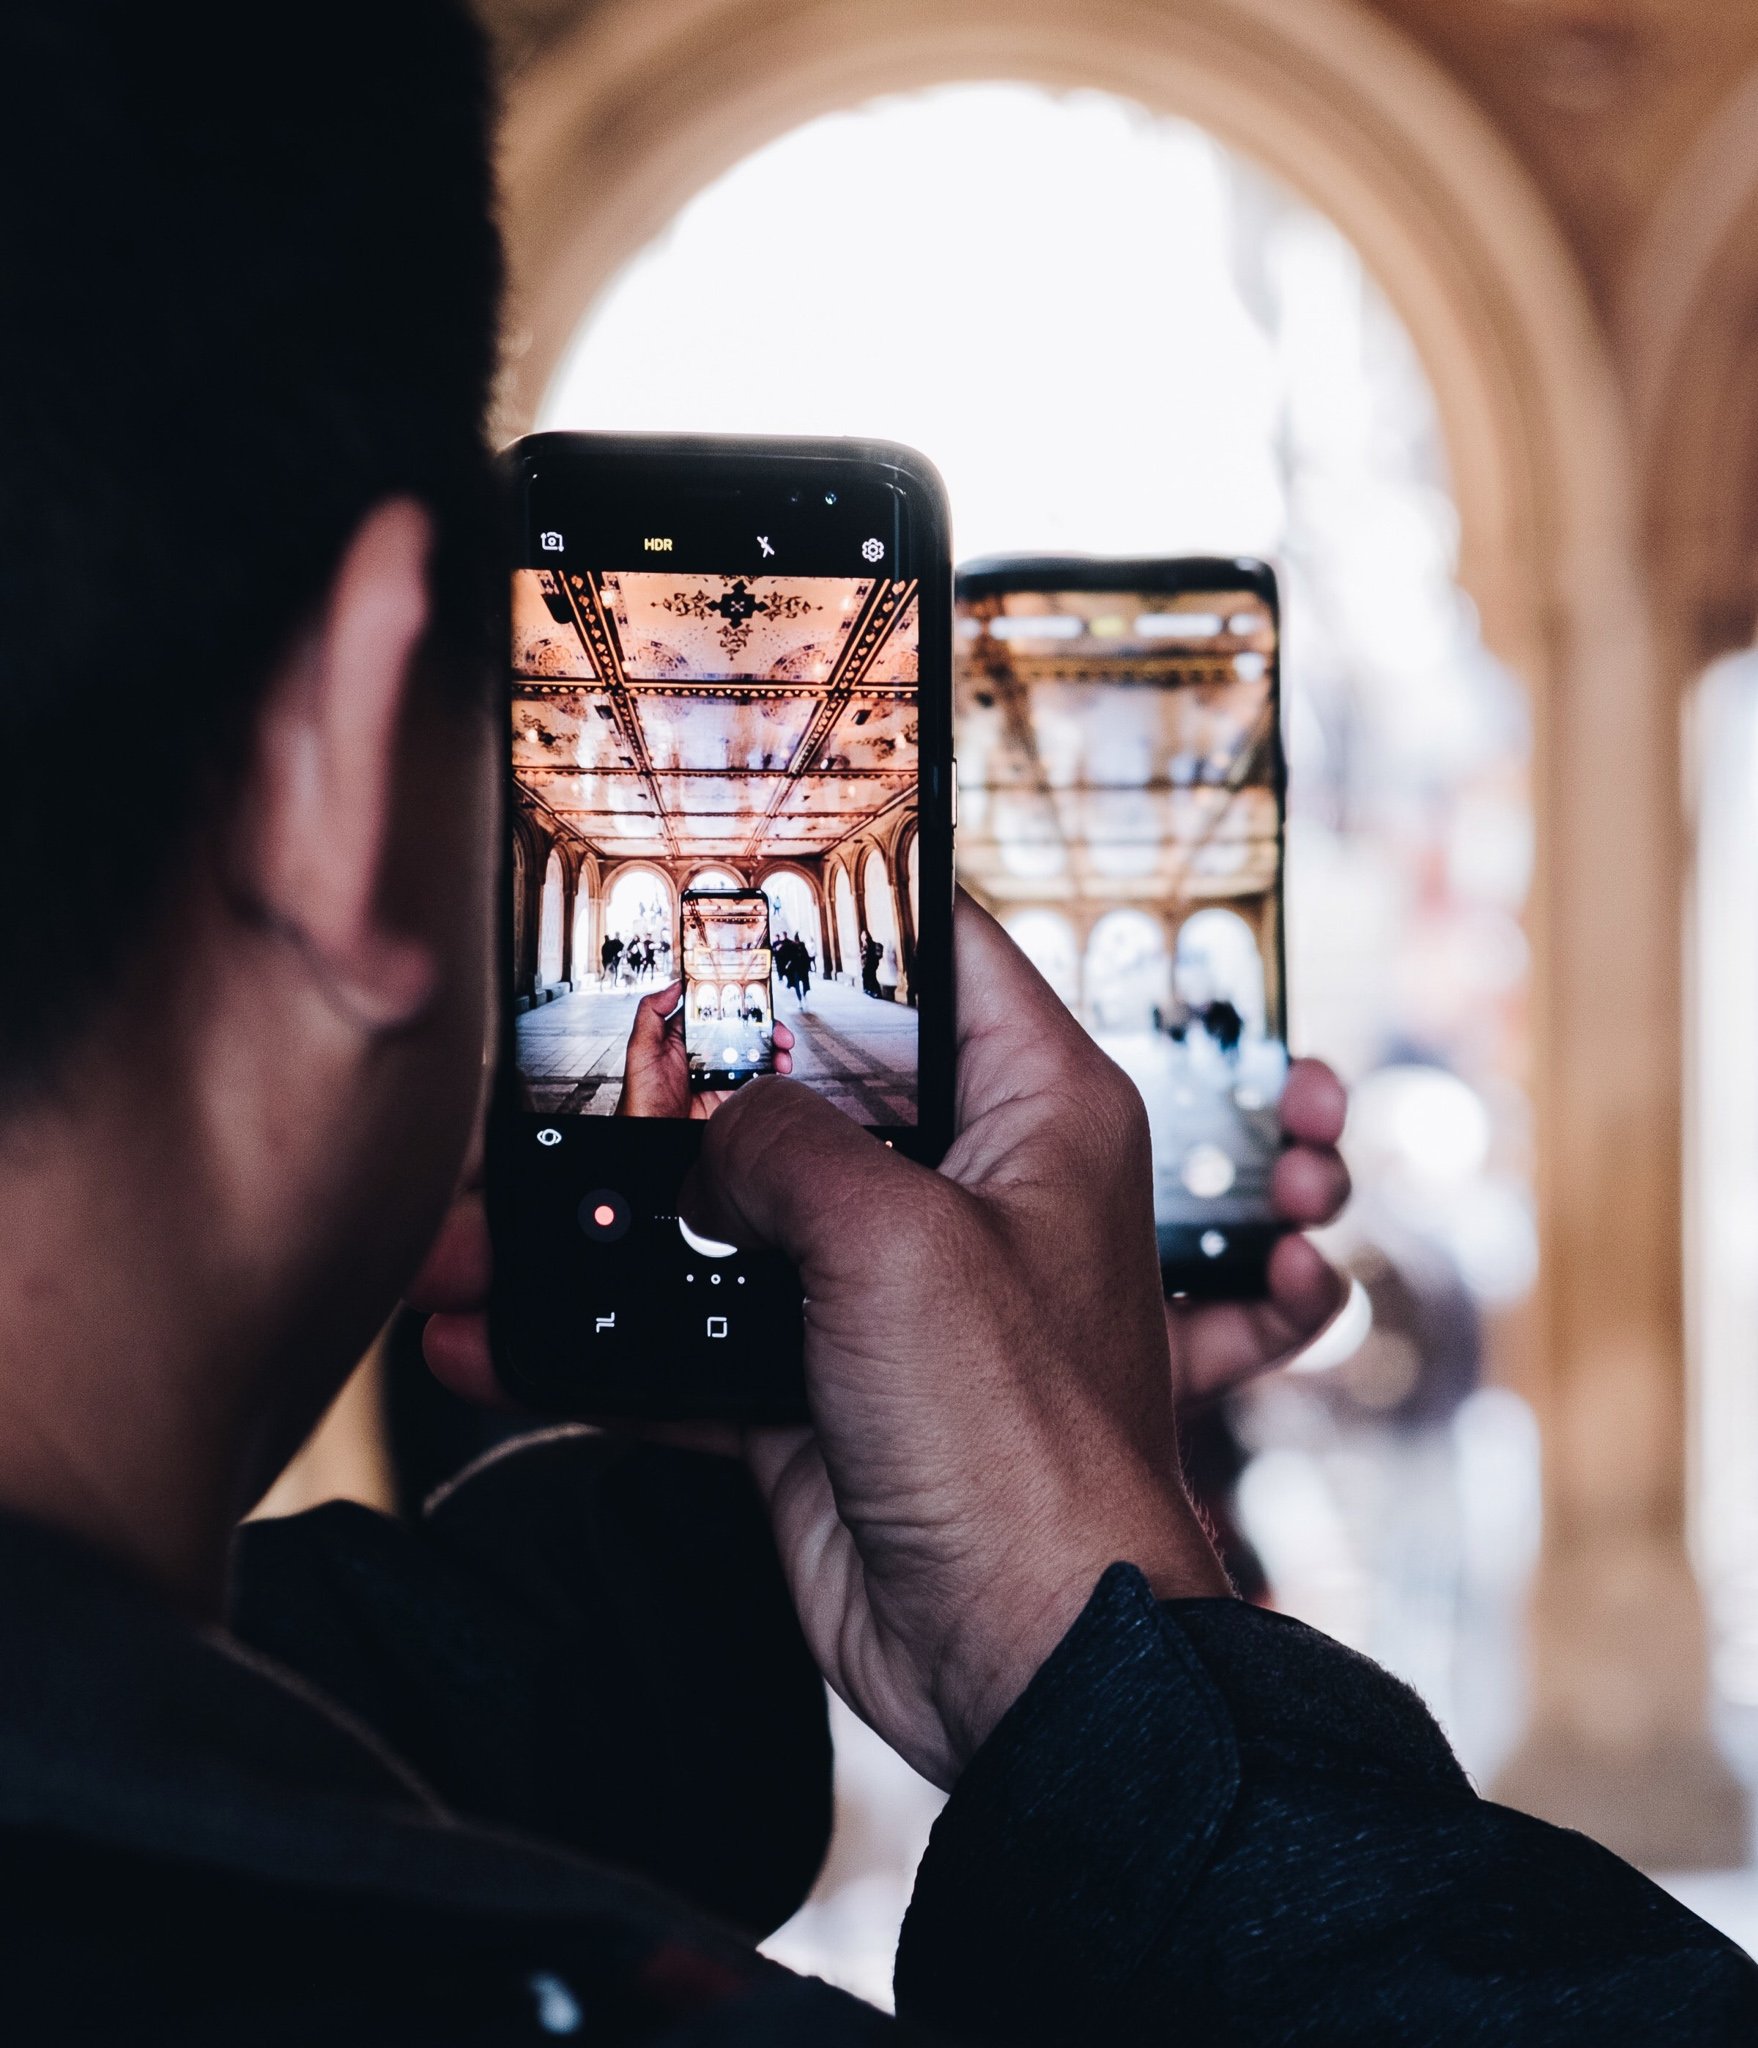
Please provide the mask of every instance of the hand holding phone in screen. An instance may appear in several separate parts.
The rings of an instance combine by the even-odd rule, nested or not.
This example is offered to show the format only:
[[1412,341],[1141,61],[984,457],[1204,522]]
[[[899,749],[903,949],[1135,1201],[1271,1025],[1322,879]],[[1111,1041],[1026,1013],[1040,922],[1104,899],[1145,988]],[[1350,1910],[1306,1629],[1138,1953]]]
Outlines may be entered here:
[[[697,1085],[692,1078],[686,1040],[684,984],[674,982],[644,998],[637,1007],[624,1056],[623,1083],[615,1114],[622,1117],[706,1120],[727,1098],[731,1089],[716,1091]],[[772,1028],[769,1072],[784,1076],[792,1072],[793,1033],[779,1021]]]
[[769,900],[760,890],[689,888],[681,896],[680,952],[684,967],[683,998],[684,1040],[690,1088],[698,1093],[727,1092],[760,1075],[776,1071]]

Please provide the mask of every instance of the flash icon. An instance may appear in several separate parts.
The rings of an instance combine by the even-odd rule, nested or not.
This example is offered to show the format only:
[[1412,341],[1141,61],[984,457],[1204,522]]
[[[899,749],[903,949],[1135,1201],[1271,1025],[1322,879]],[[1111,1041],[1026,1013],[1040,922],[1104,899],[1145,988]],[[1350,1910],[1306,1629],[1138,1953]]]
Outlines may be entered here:
[[768,536],[758,535],[757,540],[763,557],[770,558],[774,556],[775,551]]

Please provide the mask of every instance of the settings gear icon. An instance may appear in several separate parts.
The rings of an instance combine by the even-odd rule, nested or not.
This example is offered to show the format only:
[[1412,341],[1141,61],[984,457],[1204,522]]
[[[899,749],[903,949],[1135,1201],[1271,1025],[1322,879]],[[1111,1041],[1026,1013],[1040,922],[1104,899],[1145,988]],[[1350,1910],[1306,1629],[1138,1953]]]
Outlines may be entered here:
[[885,552],[884,542],[873,536],[862,543],[861,554],[868,563],[876,563],[882,558]]

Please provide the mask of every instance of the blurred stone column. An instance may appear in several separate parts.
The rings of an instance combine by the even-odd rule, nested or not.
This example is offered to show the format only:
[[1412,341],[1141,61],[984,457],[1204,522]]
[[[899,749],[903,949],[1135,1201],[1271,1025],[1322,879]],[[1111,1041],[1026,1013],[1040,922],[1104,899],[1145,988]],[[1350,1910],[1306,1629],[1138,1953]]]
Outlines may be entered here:
[[1539,755],[1536,803],[1551,823],[1538,917],[1548,952],[1538,1050],[1547,1281],[1532,1389],[1545,1447],[1544,1537],[1531,1608],[1531,1714],[1526,1735],[1490,1790],[1498,1799],[1586,1832],[1648,1870],[1735,1866],[1749,1854],[1747,1799],[1710,1734],[1705,1609],[1686,1549],[1688,1403],[1680,1222],[1684,987],[1684,838],[1680,770],[1680,681],[1692,662],[1671,633],[1648,634],[1635,597],[1606,590],[1605,607],[1627,615],[1628,653],[1616,666],[1582,673],[1562,655],[1560,705]]

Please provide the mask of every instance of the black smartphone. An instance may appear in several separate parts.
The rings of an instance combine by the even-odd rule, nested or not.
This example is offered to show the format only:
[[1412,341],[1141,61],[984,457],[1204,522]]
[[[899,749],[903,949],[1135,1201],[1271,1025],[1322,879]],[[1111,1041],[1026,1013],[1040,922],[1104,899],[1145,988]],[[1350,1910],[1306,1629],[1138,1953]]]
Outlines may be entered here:
[[799,1276],[778,1254],[742,1254],[683,1225],[678,1196],[709,1116],[758,1075],[787,1070],[902,1152],[934,1165],[950,1142],[953,1094],[951,562],[944,490],[926,460],[891,444],[545,433],[514,447],[509,793],[503,950],[507,1020],[489,1131],[488,1204],[494,1263],[489,1335],[499,1377],[523,1404],[552,1413],[790,1419],[804,1414]]
[[769,898],[760,890],[685,889],[680,897],[680,948],[685,1049],[690,1087],[696,1091],[727,1091],[775,1068]]
[[1156,1225],[1167,1293],[1248,1296],[1261,1293],[1277,1226],[1268,1185],[1281,1142],[1278,1108],[1287,1068],[1283,915],[1285,771],[1280,724],[1278,592],[1273,570],[1260,560],[1224,558],[1102,559],[1023,557],[973,562],[957,575],[956,735],[960,802],[960,881],[1004,923],[1099,1042],[1137,1082],[1148,1108],[1154,1143]]

